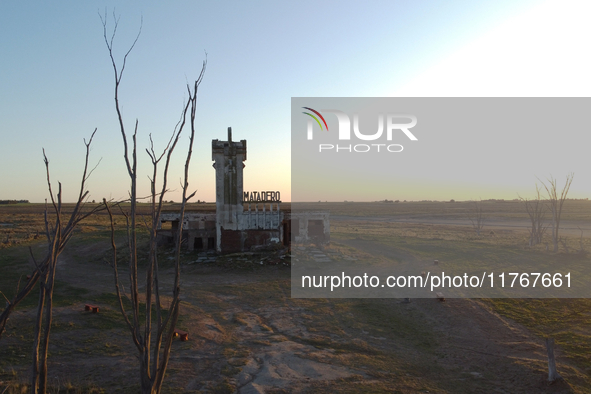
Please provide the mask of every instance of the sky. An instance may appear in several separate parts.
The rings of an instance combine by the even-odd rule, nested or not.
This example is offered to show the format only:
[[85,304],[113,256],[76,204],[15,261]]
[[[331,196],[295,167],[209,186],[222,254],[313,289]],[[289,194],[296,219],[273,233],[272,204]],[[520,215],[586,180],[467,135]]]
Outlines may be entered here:
[[[539,181],[531,174],[550,174],[556,178],[559,190],[566,180],[555,174],[568,174],[571,169],[584,169],[575,176],[586,176],[589,157],[585,130],[591,129],[591,119],[588,114],[591,103],[591,98],[571,97],[411,97],[347,98],[305,98],[292,98],[292,202],[321,201],[436,200],[440,201],[519,198],[530,198],[535,191],[535,182],[549,184],[543,176]],[[317,122],[307,114],[316,115]]]
[[[91,166],[100,162],[87,184],[91,200],[127,198],[129,185],[123,158],[123,147],[114,104],[114,75],[104,40],[100,14],[107,15],[107,30],[113,31],[113,12],[120,21],[113,45],[118,64],[142,25],[140,38],[129,56],[119,91],[124,122],[130,133],[138,119],[139,195],[148,195],[150,164],[145,152],[151,134],[156,146],[163,147],[177,122],[186,96],[186,84],[197,78],[207,53],[208,67],[198,93],[197,130],[189,187],[197,192],[195,199],[213,201],[215,184],[211,158],[211,139],[226,139],[227,127],[232,127],[234,140],[247,139],[248,155],[244,172],[244,190],[278,190],[284,201],[290,201],[291,97],[588,97],[591,90],[591,55],[587,48],[591,27],[585,19],[591,12],[591,4],[585,1],[477,1],[335,1],[313,2],[230,1],[116,2],[110,1],[0,2],[0,199],[26,199],[39,203],[48,197],[42,151],[47,152],[53,182],[61,181],[65,201],[76,200],[84,157],[84,142],[97,127],[90,158]],[[569,196],[579,198],[591,197],[591,171],[583,164],[576,168],[525,168],[516,179],[492,184],[486,195],[472,196],[467,185],[480,180],[466,176],[454,199],[514,198],[534,188],[536,177],[564,179],[568,172],[576,172]],[[405,181],[404,199],[448,199],[450,185],[438,179],[411,179]],[[169,200],[180,200],[180,183],[188,140],[185,134],[171,163]],[[575,140],[555,144],[566,155],[574,143],[579,148],[589,142],[588,131],[580,131]],[[523,152],[523,163],[542,159],[539,152]]]

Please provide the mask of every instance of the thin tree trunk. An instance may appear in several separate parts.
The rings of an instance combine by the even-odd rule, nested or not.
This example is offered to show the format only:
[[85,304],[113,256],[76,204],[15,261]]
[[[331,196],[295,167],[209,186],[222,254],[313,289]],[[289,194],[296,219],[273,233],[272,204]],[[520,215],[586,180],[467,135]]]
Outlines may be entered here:
[[49,280],[46,286],[46,303],[45,324],[43,338],[43,345],[40,360],[40,376],[39,380],[40,384],[40,393],[46,393],[47,387],[47,361],[49,341],[49,337],[51,328],[52,319],[53,294],[55,279],[55,268],[57,261],[57,257],[56,257],[50,269],[49,275]]
[[[117,28],[118,19],[114,17],[115,23],[111,38],[107,39],[107,15],[101,18],[103,25],[103,34],[115,75],[115,103],[124,150],[124,160],[130,180],[130,213],[126,213],[129,255],[129,271],[131,311],[131,320],[128,316],[122,301],[125,292],[121,291],[118,272],[116,246],[114,240],[114,224],[112,215],[106,201],[103,201],[111,219],[111,240],[113,252],[113,261],[111,265],[114,271],[115,284],[121,312],[131,333],[138,352],[140,371],[140,393],[145,394],[156,394],[160,392],[170,356],[173,335],[179,312],[180,294],[180,248],[182,237],[182,225],[186,202],[193,197],[195,193],[188,195],[188,172],[195,131],[194,124],[196,109],[197,88],[202,80],[205,70],[205,60],[199,77],[195,82],[193,89],[188,85],[189,98],[181,114],[181,118],[175,127],[167,146],[160,155],[156,155],[150,135],[150,148],[146,150],[152,161],[153,173],[151,180],[151,225],[146,224],[150,233],[148,261],[144,293],[145,297],[145,319],[140,322],[140,301],[138,283],[138,265],[136,224],[137,214],[137,140],[138,120],[129,145],[119,102],[119,88],[127,57],[135,45],[141,32],[141,27],[135,40],[125,55],[120,69],[118,68],[113,55],[113,41]],[[164,196],[167,191],[167,176],[172,153],[179,140],[187,119],[190,108],[191,135],[185,168],[183,187],[183,197],[180,215],[180,221],[176,236],[177,244],[175,259],[175,277],[170,305],[167,316],[162,316],[161,292],[158,274],[157,243],[157,233]],[[165,168],[162,173],[162,190],[159,197],[156,192],[158,164],[166,154]],[[154,304],[155,312],[151,311]]]
[[35,325],[35,333],[33,349],[33,358],[31,376],[31,392],[34,394],[39,394],[39,350],[41,343],[41,329],[43,321],[43,316],[45,297],[45,281],[43,278],[40,280],[39,293],[38,310]]
[[[40,266],[30,251],[36,268],[27,285],[23,290],[26,294],[34,284],[39,279],[39,299],[35,327],[31,376],[31,393],[36,394],[47,394],[47,378],[48,374],[47,361],[49,342],[52,320],[53,293],[55,280],[56,266],[58,257],[69,241],[77,224],[82,220],[100,209],[96,207],[85,214],[80,211],[89,193],[85,190],[85,182],[90,174],[87,172],[88,166],[89,148],[96,130],[96,128],[87,144],[85,140],[87,151],[79,198],[66,226],[62,228],[62,188],[60,183],[56,201],[52,191],[49,170],[49,161],[44,153],[44,159],[46,167],[48,188],[56,217],[54,224],[50,231],[47,206],[45,213],[45,226],[48,245],[48,251],[47,256]],[[6,309],[6,317],[14,308],[13,304]],[[20,302],[22,292],[13,299]]]
[[[27,282],[23,288],[8,302],[6,307],[2,313],[0,313],[0,340],[5,329],[6,324],[10,315],[21,301],[28,296],[35,286],[39,279],[40,275],[38,269],[37,269],[31,274],[31,278]],[[40,266],[42,267],[46,266],[47,256],[46,259],[41,262]]]

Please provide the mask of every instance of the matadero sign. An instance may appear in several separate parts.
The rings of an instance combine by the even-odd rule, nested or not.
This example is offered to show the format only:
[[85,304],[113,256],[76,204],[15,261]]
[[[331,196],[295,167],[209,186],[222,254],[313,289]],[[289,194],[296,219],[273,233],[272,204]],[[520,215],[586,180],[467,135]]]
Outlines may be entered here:
[[292,214],[289,205],[282,211],[280,191],[256,191],[248,192],[243,189],[244,180],[243,176],[244,162],[247,156],[246,140],[232,141],[232,128],[228,128],[228,141],[212,140],[212,158],[214,162],[216,189],[216,211],[205,211],[185,212],[183,217],[177,212],[162,213],[160,223],[171,222],[170,227],[164,230],[160,224],[158,230],[159,244],[174,243],[182,222],[182,247],[197,251],[215,250],[219,253],[232,253],[254,251],[266,248],[275,250],[278,245],[289,247],[293,236],[296,243],[327,243],[330,239],[329,211],[307,211]]
[[243,202],[247,203],[250,202],[260,203],[267,202],[274,202],[281,203],[280,196],[280,191],[263,191],[259,192],[255,191],[253,192],[243,192]]

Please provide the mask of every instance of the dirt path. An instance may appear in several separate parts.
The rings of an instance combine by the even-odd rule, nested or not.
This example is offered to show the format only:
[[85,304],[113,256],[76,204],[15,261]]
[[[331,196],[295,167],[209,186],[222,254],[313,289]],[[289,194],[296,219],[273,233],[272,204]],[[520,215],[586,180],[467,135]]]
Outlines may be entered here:
[[[433,225],[455,226],[471,228],[473,225],[469,219],[446,219],[427,216],[423,217],[395,217],[379,216],[375,217],[369,216],[350,216],[336,215],[331,217],[331,220],[334,225],[340,222],[348,222],[365,221],[389,223],[403,223]],[[486,218],[485,225],[486,230],[513,230],[527,232],[531,227],[531,221],[524,219],[518,219],[496,218]],[[591,222],[571,221],[562,220],[560,226],[560,234],[578,237],[581,235],[581,230],[583,230],[583,237],[587,238],[591,237]]]
[[[433,299],[411,300],[410,304],[393,299],[367,301],[386,314],[393,314],[405,324],[420,324],[434,341],[427,349],[399,334],[395,326],[391,332],[373,332],[358,314],[354,313],[355,302],[344,300],[303,301],[291,299],[288,279],[289,271],[268,267],[252,273],[223,271],[214,267],[196,265],[184,267],[183,328],[191,334],[190,342],[176,342],[170,365],[170,384],[180,392],[274,393],[327,392],[349,389],[354,393],[373,386],[399,392],[571,393],[573,389],[565,383],[546,384],[547,363],[542,339],[532,335],[522,327],[497,315],[483,302],[477,300],[455,299],[439,302]],[[109,392],[118,392],[119,385],[136,381],[137,367],[129,337],[124,328],[115,328],[109,331],[80,332],[88,337],[73,338],[69,333],[57,333],[53,343],[62,351],[86,346],[92,355],[95,342],[101,344],[101,351],[80,361],[75,355],[57,357],[53,367],[56,374],[75,375],[75,379],[102,379]],[[111,270],[105,263],[80,261],[80,255],[96,255],[105,246],[95,244],[79,247],[65,254],[60,264],[60,278],[73,286],[83,286],[93,294],[112,293]],[[557,354],[561,374],[572,382],[584,382],[586,376],[563,361],[559,348]],[[76,305],[55,310],[62,320],[79,324],[82,300]],[[381,364],[375,367],[371,357],[397,360],[398,364],[389,370]],[[106,354],[103,343],[111,344],[116,350]],[[329,319],[338,322],[330,327],[325,324]]]
[[[542,339],[532,336],[526,329],[494,313],[483,303],[477,300],[463,299],[450,299],[443,303],[427,299],[413,301],[414,307],[422,311],[432,322],[440,342],[441,362],[449,373],[459,381],[476,380],[482,392],[519,393],[553,393],[572,392],[566,384],[547,385],[547,362],[546,351]],[[583,373],[562,363],[561,368],[564,373],[567,368],[569,377],[582,379]]]

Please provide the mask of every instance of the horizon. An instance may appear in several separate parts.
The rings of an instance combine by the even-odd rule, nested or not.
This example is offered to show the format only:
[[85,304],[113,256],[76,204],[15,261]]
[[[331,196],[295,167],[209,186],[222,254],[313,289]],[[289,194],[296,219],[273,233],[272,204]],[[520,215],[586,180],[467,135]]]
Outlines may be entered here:
[[[118,4],[112,0],[97,3],[4,3],[0,5],[0,31],[9,39],[0,44],[5,61],[0,79],[2,90],[0,133],[3,143],[0,147],[0,199],[23,199],[42,203],[48,195],[41,149],[47,152],[53,184],[62,181],[65,202],[76,199],[84,159],[83,140],[98,128],[90,156],[90,167],[101,161],[87,185],[92,199],[127,199],[129,183],[122,156],[123,150],[113,99],[114,80],[97,8],[102,15],[107,9],[108,28],[113,28],[112,12],[121,17],[115,43],[115,54],[119,67],[143,20],[142,33],[127,62],[120,93],[124,121],[130,133],[135,119],[139,119],[138,144],[140,195],[149,195],[147,176],[150,170],[145,151],[151,133],[157,146],[163,146],[176,123],[186,92],[185,83],[196,77],[207,52],[208,68],[198,94],[197,132],[189,186],[198,192],[194,199],[215,200],[215,176],[211,164],[211,139],[225,139],[227,126],[232,126],[235,140],[247,139],[249,152],[244,173],[244,190],[278,190],[291,201],[290,101],[292,97],[588,97],[591,90],[591,56],[583,50],[591,28],[585,20],[591,5],[583,1],[503,1],[487,4],[456,0],[443,4],[433,1],[418,3],[372,1],[361,6],[352,1],[337,7],[330,3],[307,3],[318,11],[311,15],[303,5],[262,2],[254,4],[222,3],[198,5],[188,1],[169,4]],[[401,193],[396,197],[350,195],[344,199],[474,200],[484,196],[500,200],[533,195],[537,181],[553,176],[560,182],[571,172],[576,173],[569,196],[580,199],[591,195],[591,171],[585,163],[585,130],[572,130],[564,140],[556,140],[550,135],[536,135],[534,130],[521,138],[535,142],[546,141],[565,157],[559,166],[548,166],[544,157],[554,153],[523,150],[504,155],[525,166],[513,180],[485,178],[466,171],[450,181],[436,174],[408,178],[396,176]],[[180,200],[177,179],[181,176],[187,139],[183,138],[171,163],[171,191],[166,200]],[[376,15],[397,15],[397,23],[376,23]],[[353,20],[364,29],[356,31],[343,27],[340,20]],[[488,141],[478,134],[471,142],[474,148]],[[495,173],[494,164],[484,163],[492,177]]]
[[[350,200],[338,201],[297,201],[296,204],[328,204],[371,203],[385,203],[389,204],[410,203],[427,203],[431,202],[444,203],[460,203],[483,202],[523,202],[530,199],[522,199],[518,198],[508,199],[500,199],[496,198],[473,200],[458,200],[454,199],[446,200],[432,200],[428,199],[418,200],[391,200],[387,198],[383,200],[369,200],[365,201],[361,200],[357,201]],[[0,200],[0,206],[5,205],[27,204],[38,205],[46,204],[46,202],[33,202],[26,200]],[[186,204],[216,204],[216,201],[190,201]],[[564,201],[589,201],[589,197],[577,198],[567,197]],[[166,200],[162,204],[173,205],[180,205],[181,201],[174,201]],[[270,203],[256,202],[243,202],[244,205],[249,204],[256,204],[261,205]],[[85,204],[104,204],[97,200],[85,202]],[[113,201],[110,203],[121,204],[125,204],[129,201]],[[138,201],[137,204],[151,205],[151,202]],[[290,204],[295,203],[292,201],[280,201],[279,204]],[[63,204],[76,204],[76,202],[70,201],[64,201]],[[540,201],[547,201],[547,198],[540,198]]]

